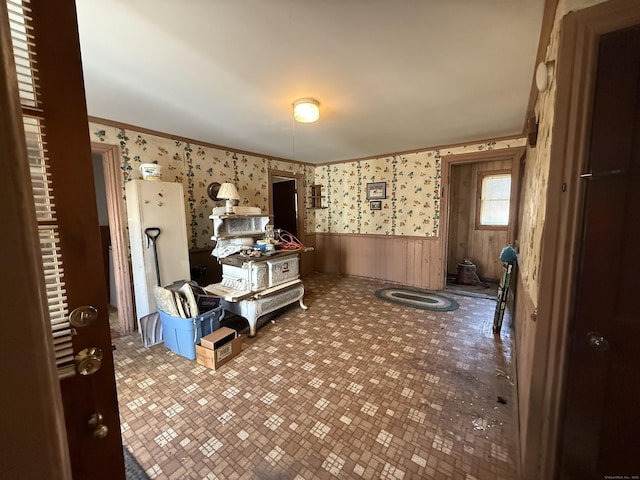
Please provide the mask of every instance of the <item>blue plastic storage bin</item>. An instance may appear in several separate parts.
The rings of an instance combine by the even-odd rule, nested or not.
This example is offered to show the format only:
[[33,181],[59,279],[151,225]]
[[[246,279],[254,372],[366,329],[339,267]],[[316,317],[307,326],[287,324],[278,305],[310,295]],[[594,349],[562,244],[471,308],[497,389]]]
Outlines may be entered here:
[[202,336],[206,336],[216,330],[220,327],[220,319],[223,307],[219,306],[196,317],[188,318],[174,317],[161,310],[158,310],[162,325],[164,342],[167,348],[178,354],[191,360],[196,359],[195,345],[199,343]]

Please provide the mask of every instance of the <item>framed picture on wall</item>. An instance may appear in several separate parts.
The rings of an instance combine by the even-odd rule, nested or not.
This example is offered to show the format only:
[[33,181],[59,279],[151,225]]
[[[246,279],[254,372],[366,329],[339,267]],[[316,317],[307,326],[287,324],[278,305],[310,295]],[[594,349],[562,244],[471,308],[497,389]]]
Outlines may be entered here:
[[371,200],[384,199],[386,198],[386,182],[376,182],[372,183],[366,183],[366,196],[367,200]]
[[373,200],[375,201],[370,201],[370,206],[371,210],[381,210],[382,208],[382,201],[378,200]]

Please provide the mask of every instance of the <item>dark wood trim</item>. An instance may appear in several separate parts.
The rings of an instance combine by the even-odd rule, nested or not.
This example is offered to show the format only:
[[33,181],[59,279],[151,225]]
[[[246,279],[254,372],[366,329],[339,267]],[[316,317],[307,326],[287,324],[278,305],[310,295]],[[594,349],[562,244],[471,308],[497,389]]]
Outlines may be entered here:
[[511,228],[507,240],[510,245],[519,250],[519,243],[518,239],[519,235],[519,222],[521,217],[523,180],[524,172],[524,163],[526,159],[526,148],[523,148],[519,156],[514,156],[512,163],[512,172],[511,195],[514,207],[510,212],[510,224]]
[[479,144],[508,140],[512,140],[516,141],[521,139],[525,133],[526,129],[516,134],[492,138],[475,140],[416,149],[356,158],[327,162],[310,163],[286,158],[267,155],[255,152],[241,150],[204,141],[150,129],[125,123],[93,116],[88,116],[90,122],[127,130],[131,130],[141,133],[178,140],[206,147],[262,158],[308,166],[315,167],[377,159],[423,152],[447,149]]
[[440,237],[413,236],[403,235],[395,235],[373,234],[362,234],[346,233],[324,232],[317,232],[313,235],[322,236],[334,236],[360,238],[367,237],[376,238],[399,239],[422,240],[438,242]]
[[[384,154],[379,154],[372,156],[341,160],[315,164],[312,166],[324,166],[378,159],[425,152],[441,151],[442,150],[468,146],[508,140],[512,140],[517,141],[524,138],[525,131],[513,135],[468,141],[457,143],[440,145]],[[489,152],[498,152],[504,150],[509,150],[513,148],[522,148],[520,147],[510,147],[507,149],[485,150],[478,152],[472,152],[464,154],[452,154],[452,156],[474,155],[478,153]],[[441,155],[441,159],[450,155]]]
[[449,155],[441,157],[443,164],[445,160],[451,163],[459,164],[468,163],[474,163],[484,161],[489,161],[512,160],[518,156],[524,154],[525,150],[524,145],[519,147],[515,147],[493,150],[486,150],[461,154]]
[[563,18],[556,65],[557,87],[546,204],[555,206],[547,209],[541,251],[537,318],[546,320],[538,322],[531,361],[532,373],[527,423],[526,449],[523,453],[523,478],[555,478],[557,467],[561,409],[564,394],[569,337],[568,332],[575,286],[576,252],[580,229],[580,212],[584,191],[579,175],[586,161],[590,127],[599,38],[603,34],[640,24],[640,11],[637,0],[612,0],[589,8],[568,14]]
[[315,165],[313,164],[299,161],[286,158],[267,155],[260,153],[252,152],[215,144],[204,141],[159,131],[122,122],[92,116],[88,116],[89,122],[91,122],[126,130],[132,130],[138,133],[148,134],[164,138],[168,138],[172,140],[178,140],[183,142],[234,153],[279,161],[283,161],[303,165]]
[[[474,229],[476,230],[499,231],[506,231],[508,230],[508,226],[495,226],[483,225],[479,225],[478,218],[479,217],[476,217],[476,221]],[[476,215],[479,216],[479,212],[477,208],[476,211],[477,209]],[[479,202],[479,200],[476,201]]]

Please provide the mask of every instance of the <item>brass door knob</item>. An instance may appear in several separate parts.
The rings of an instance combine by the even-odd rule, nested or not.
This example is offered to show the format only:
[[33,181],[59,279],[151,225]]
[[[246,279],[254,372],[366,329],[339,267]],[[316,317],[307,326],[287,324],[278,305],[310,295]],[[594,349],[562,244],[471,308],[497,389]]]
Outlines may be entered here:
[[74,360],[77,372],[82,375],[92,375],[100,369],[103,355],[101,349],[97,347],[90,347],[82,350],[75,355]]
[[103,422],[103,418],[102,414],[95,413],[91,415],[91,416],[88,422],[90,429],[91,429],[93,438],[97,439],[101,439],[105,438],[108,434],[109,429]]

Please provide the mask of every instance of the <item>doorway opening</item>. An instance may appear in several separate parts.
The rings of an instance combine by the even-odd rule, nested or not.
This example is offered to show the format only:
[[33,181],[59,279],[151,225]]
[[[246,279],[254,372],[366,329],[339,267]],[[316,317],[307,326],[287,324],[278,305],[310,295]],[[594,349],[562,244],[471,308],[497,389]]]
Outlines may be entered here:
[[506,150],[480,152],[443,159],[443,185],[445,189],[442,200],[443,236],[443,271],[446,272],[444,289],[460,294],[496,299],[499,281],[503,273],[503,263],[498,259],[504,245],[514,245],[517,211],[517,193],[519,189],[519,167],[524,148],[511,148]]
[[273,217],[273,223],[274,227],[285,231],[302,241],[303,228],[304,222],[304,197],[298,193],[303,191],[303,175],[289,172],[274,170],[269,170],[268,174],[269,188],[270,193],[269,200],[269,210]]
[[135,331],[136,327],[136,317],[134,308],[130,267],[129,263],[128,244],[126,236],[127,228],[124,210],[122,178],[120,171],[120,156],[118,146],[93,143],[91,145],[94,167],[94,182],[96,190],[103,250],[103,259],[107,281],[107,290],[109,291],[110,317],[117,317],[117,333],[122,335]]

